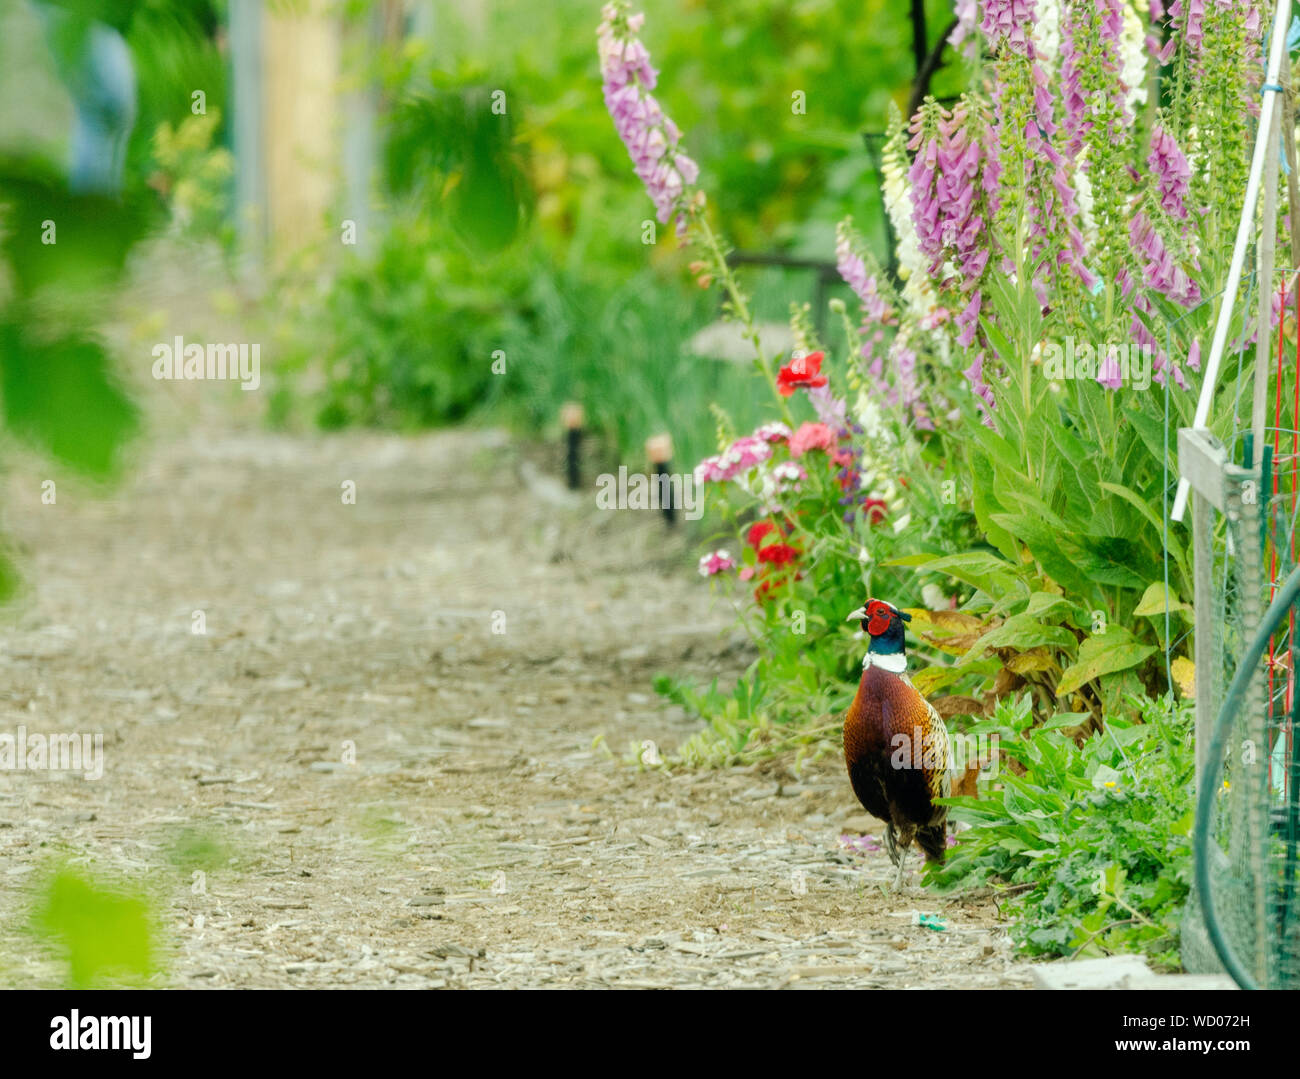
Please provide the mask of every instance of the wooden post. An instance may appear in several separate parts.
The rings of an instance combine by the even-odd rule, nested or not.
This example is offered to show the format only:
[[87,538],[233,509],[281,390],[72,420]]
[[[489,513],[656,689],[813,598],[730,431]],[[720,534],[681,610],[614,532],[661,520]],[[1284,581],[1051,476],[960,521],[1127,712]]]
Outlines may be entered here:
[[646,443],[646,452],[654,470],[655,480],[660,496],[660,507],[668,527],[673,527],[676,522],[676,506],[672,497],[671,472],[672,444],[670,433],[663,433],[650,437]]
[[584,414],[583,406],[577,402],[566,402],[561,409],[561,421],[566,433],[566,469],[567,485],[570,490],[578,490],[581,482],[580,473],[580,448],[583,434]]

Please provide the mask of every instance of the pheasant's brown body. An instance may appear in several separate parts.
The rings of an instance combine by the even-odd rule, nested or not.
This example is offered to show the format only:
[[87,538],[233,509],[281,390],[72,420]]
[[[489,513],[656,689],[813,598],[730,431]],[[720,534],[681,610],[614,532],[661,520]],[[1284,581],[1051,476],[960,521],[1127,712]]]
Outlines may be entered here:
[[935,804],[935,799],[950,796],[952,754],[947,730],[941,718],[905,676],[869,663],[863,672],[858,691],[846,715],[843,736],[846,762],[853,790],[869,813],[887,822],[886,843],[891,859],[898,865],[901,853],[915,840],[929,861],[942,861],[945,852],[947,807]]

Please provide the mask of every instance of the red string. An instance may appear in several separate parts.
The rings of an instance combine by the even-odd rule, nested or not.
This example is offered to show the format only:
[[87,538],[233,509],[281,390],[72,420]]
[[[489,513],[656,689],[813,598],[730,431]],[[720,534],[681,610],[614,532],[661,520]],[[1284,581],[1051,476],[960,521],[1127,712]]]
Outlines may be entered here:
[[[1297,562],[1297,535],[1296,516],[1297,500],[1300,496],[1300,275],[1296,283],[1296,347],[1293,373],[1295,386],[1291,424],[1293,443],[1291,470],[1291,554],[1293,567]],[[1295,699],[1297,673],[1294,660],[1296,645],[1296,622],[1294,604],[1289,614],[1288,625],[1292,661],[1288,666],[1286,704],[1288,718],[1292,715]],[[1286,743],[1287,760],[1291,761],[1294,751],[1294,740],[1297,733],[1289,722]],[[1297,793],[1289,788],[1291,780],[1290,769],[1286,768],[1284,790],[1287,800],[1296,797]],[[1281,414],[1279,409],[1277,427],[1281,427]]]

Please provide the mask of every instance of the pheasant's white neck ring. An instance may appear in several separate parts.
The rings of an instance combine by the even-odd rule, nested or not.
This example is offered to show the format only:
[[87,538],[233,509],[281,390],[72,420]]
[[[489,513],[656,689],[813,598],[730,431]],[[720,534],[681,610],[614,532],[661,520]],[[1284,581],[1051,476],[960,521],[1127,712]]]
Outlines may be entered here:
[[892,653],[878,653],[868,652],[863,658],[863,668],[870,666],[875,666],[895,674],[905,673],[907,665],[906,656],[904,652]]

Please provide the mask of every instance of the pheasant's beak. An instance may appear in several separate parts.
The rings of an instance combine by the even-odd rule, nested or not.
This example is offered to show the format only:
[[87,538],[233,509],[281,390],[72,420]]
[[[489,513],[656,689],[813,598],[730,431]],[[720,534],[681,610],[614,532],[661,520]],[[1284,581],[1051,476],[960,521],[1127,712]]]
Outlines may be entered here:
[[866,617],[866,610],[864,605],[853,612],[847,617],[846,621],[850,622],[854,621],[858,621]]

